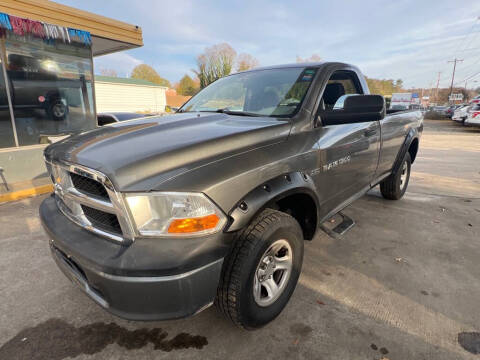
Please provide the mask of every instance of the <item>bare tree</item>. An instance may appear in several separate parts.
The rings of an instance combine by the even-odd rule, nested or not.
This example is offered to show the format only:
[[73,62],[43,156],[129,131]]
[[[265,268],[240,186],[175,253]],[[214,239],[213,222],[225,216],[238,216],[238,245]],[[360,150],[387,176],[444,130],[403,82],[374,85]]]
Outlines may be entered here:
[[259,66],[259,62],[256,58],[249,54],[245,53],[241,53],[237,58],[236,65],[236,69],[238,72],[247,70],[252,69]]
[[317,54],[312,54],[309,58],[305,58],[305,59],[298,56],[296,58],[296,62],[299,63],[304,63],[319,62],[322,60],[321,56]]
[[218,79],[231,73],[237,55],[234,49],[228,43],[222,43],[208,47],[207,47],[204,52],[197,57],[197,63],[198,69],[194,70],[200,81],[200,87],[203,88]]

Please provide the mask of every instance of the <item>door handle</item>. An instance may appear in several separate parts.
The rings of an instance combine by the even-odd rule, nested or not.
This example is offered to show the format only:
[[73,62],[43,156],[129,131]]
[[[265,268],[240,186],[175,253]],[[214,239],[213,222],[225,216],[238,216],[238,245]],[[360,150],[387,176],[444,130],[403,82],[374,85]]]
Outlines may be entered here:
[[374,129],[368,129],[364,131],[364,135],[367,137],[369,137],[374,135],[378,132]]

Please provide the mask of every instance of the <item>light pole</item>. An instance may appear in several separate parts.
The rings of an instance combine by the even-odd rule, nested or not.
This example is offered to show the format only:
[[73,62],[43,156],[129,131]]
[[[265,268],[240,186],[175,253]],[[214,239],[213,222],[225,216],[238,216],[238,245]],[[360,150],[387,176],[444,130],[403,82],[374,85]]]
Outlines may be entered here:
[[[465,90],[467,90],[467,86],[468,80],[466,80],[465,83]],[[475,80],[471,82],[476,83],[479,82],[477,81],[479,80]]]
[[[466,80],[465,83],[465,88],[467,100],[466,98],[467,102],[468,100],[468,91],[467,86],[468,80]],[[474,80],[470,82],[477,83],[478,81],[478,80]]]

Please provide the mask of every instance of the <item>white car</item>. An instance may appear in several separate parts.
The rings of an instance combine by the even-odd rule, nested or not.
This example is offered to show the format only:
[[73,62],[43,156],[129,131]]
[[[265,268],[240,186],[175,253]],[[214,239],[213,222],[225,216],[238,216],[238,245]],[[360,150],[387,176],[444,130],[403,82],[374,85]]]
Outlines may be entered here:
[[463,123],[468,116],[468,111],[471,106],[470,105],[466,105],[460,107],[455,110],[453,116],[452,115],[452,120],[456,121],[461,122]]
[[474,126],[479,126],[480,128],[480,104],[474,104],[468,112],[468,115],[464,123],[465,125]]

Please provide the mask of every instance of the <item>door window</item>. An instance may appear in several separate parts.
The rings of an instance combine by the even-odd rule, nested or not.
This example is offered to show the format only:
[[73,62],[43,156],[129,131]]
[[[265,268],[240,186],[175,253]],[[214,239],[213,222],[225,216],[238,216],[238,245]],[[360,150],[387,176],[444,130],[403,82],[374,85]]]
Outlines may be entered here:
[[343,71],[337,71],[333,73],[328,81],[325,89],[322,95],[319,111],[333,111],[342,110],[344,105],[345,99],[350,96],[358,95],[363,93],[358,77],[355,72],[342,70]]

